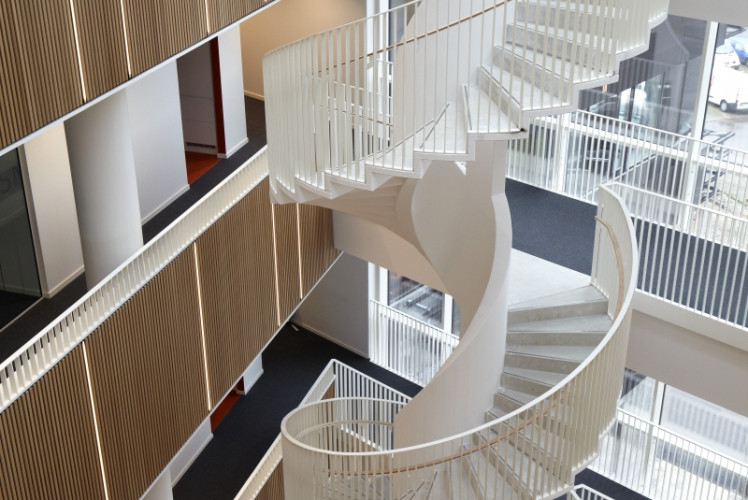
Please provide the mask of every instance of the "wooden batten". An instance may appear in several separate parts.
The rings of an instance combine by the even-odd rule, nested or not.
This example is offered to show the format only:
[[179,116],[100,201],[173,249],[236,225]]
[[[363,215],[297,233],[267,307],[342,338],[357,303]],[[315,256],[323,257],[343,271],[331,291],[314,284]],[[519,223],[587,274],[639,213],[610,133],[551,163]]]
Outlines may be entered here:
[[273,249],[273,230],[267,178],[204,233],[196,242],[198,252],[205,328],[206,352],[213,405],[230,389],[277,329],[277,317]]
[[328,209],[307,205],[300,205],[300,235],[301,257],[301,269],[303,281],[303,292],[305,296],[332,264],[340,253],[334,246],[332,226],[332,212]]
[[293,204],[286,205],[274,205],[277,268],[280,315],[281,321],[288,317],[300,302],[301,298],[299,281],[299,245],[297,220],[297,205]]
[[20,398],[0,414],[0,499],[23,499],[104,498],[104,491],[82,347],[78,346],[72,351]]
[[137,499],[160,473],[208,414],[208,409],[203,359],[194,253],[188,248],[121,307],[85,341],[90,363],[93,389],[100,427],[104,462],[111,498],[122,499]]

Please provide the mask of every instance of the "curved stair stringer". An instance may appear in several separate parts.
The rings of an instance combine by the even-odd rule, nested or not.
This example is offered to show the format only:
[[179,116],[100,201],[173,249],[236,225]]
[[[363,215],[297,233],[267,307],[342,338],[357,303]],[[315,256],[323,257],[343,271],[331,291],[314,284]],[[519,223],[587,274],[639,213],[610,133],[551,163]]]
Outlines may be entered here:
[[502,367],[507,323],[506,291],[511,241],[511,221],[504,186],[506,142],[476,142],[475,160],[464,166],[457,162],[434,161],[412,191],[409,208],[416,245],[431,264],[460,307],[462,329],[460,342],[453,353],[431,381],[395,418],[395,447],[401,447],[419,444],[462,432],[482,424],[485,409],[490,407]]

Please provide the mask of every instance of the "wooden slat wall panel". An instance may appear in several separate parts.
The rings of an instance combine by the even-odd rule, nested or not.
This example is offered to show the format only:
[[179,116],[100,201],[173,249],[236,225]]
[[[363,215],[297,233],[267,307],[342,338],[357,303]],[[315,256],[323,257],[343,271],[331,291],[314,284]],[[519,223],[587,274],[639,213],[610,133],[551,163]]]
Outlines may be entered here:
[[208,409],[203,359],[194,253],[191,246],[173,261],[120,308],[85,341],[89,356],[95,400],[98,413],[106,475],[112,500],[139,498],[208,414]]
[[205,5],[204,0],[159,0],[161,44],[165,47],[168,57],[185,49],[208,35]]
[[196,242],[199,258],[209,377],[213,404],[217,403],[235,382],[277,329],[277,315],[272,237],[273,233],[268,181],[266,179],[202,235]]
[[95,499],[104,498],[103,484],[99,462],[93,417],[90,401],[82,347],[78,346],[0,415],[0,498],[9,500],[22,499]]
[[283,480],[283,465],[281,460],[263,487],[257,495],[256,500],[285,500]]
[[91,100],[122,83],[128,79],[128,70],[121,7],[120,0],[99,0],[92,2],[85,0],[74,0],[74,4],[86,92],[86,99]]
[[195,43],[207,35],[207,25],[204,3],[200,0],[123,0],[127,27],[131,63],[133,75],[138,74],[152,67],[167,58]]
[[36,130],[83,103],[83,97],[69,0],[49,0],[42,2],[30,2],[26,0],[5,0],[10,4],[15,31],[18,40],[17,55],[21,63],[26,87],[32,128]]
[[241,18],[260,8],[267,4],[262,0],[208,0],[208,7],[210,12],[211,28],[211,32],[215,32]]
[[328,209],[307,205],[300,205],[300,230],[301,260],[304,296],[305,296],[330,266],[340,253],[334,246],[332,224],[332,212]]
[[286,205],[274,205],[275,218],[275,231],[277,256],[280,316],[282,322],[286,319],[300,302],[299,261],[299,248],[297,218],[297,204],[288,204]]
[[18,46],[18,42],[11,4],[6,0],[1,0],[0,5],[0,147],[4,146],[13,142],[33,131],[28,105],[27,91]]

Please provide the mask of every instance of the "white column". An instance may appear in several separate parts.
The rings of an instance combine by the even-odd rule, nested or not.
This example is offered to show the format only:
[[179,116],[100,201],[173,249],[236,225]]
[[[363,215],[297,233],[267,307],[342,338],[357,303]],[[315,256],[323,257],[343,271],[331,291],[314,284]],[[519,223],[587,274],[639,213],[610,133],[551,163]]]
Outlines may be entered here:
[[50,297],[79,275],[83,270],[83,259],[64,126],[59,124],[47,128],[26,143],[19,151],[28,188],[27,197],[30,218],[36,247],[40,283],[44,297]]
[[180,99],[177,63],[172,61],[133,83],[126,88],[130,126],[138,187],[140,211],[144,223],[173,201],[188,189],[183,133],[181,123]]
[[143,245],[137,185],[126,96],[124,92],[119,92],[66,121],[65,126],[81,238],[87,285],[91,288],[127,259]]
[[222,103],[225,141],[225,155],[218,155],[229,157],[241,147],[248,142],[244,101],[244,89],[242,69],[242,53],[240,29],[237,24],[235,27],[224,32],[218,36],[218,45]]

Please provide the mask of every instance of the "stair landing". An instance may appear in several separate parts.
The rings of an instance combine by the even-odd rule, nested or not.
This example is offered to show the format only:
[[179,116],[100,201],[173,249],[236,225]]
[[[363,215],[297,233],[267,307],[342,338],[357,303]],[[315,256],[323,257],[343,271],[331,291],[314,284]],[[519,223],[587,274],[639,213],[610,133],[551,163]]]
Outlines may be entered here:
[[517,250],[512,249],[508,274],[508,303],[511,309],[513,305],[548,296],[581,288],[590,284],[590,276],[586,275]]

